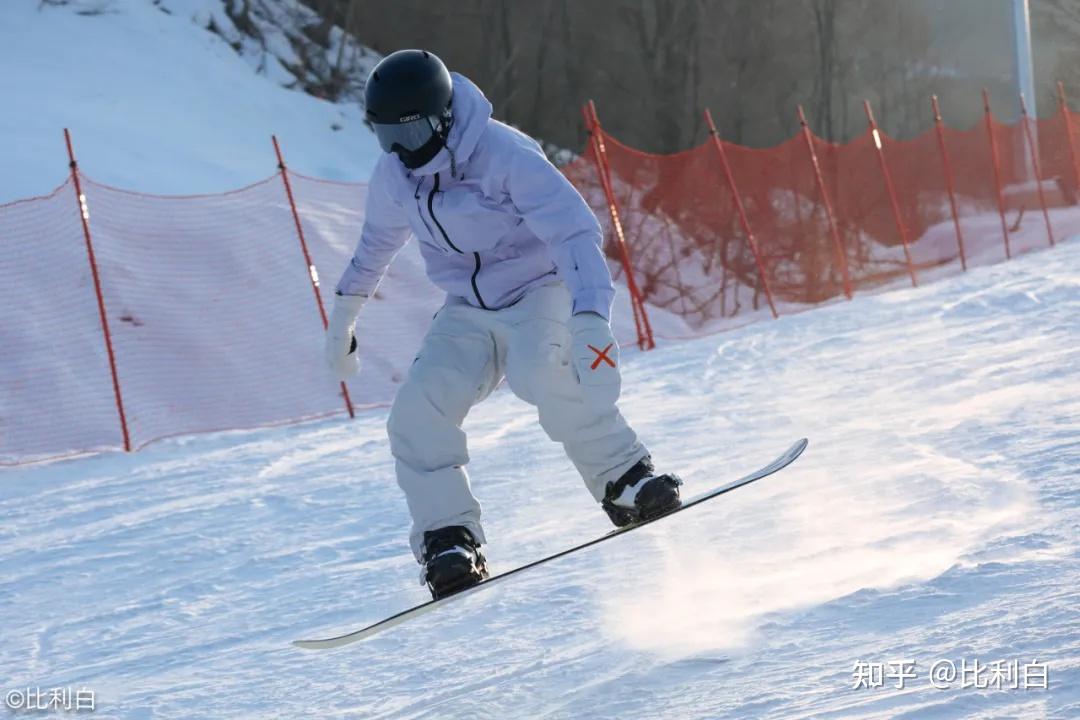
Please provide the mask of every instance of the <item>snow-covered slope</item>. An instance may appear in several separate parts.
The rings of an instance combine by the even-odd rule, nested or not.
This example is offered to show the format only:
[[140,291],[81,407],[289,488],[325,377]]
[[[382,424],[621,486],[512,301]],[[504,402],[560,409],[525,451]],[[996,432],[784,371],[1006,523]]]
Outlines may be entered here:
[[82,170],[99,181],[139,191],[170,195],[225,191],[274,173],[277,167],[269,137],[276,132],[292,169],[328,179],[367,180],[379,149],[356,104],[333,104],[284,87],[281,67],[270,61],[261,75],[219,35],[206,29],[212,17],[219,31],[231,36],[221,0],[74,0],[61,6],[30,0],[11,0],[0,4],[0,95],[5,109],[0,114],[0,203],[47,192],[64,180],[68,172],[61,128],[70,127]]
[[[251,426],[344,411],[335,381],[322,369],[321,338],[283,189],[277,180],[253,192],[161,201],[126,191],[189,195],[230,189],[270,175],[277,167],[269,136],[277,132],[292,170],[326,179],[365,180],[379,151],[355,104],[335,105],[283,87],[296,60],[282,31],[264,23],[258,31],[265,46],[238,32],[225,8],[242,4],[217,0],[60,0],[0,4],[0,56],[21,70],[0,75],[0,97],[16,98],[0,117],[0,202],[49,191],[68,175],[61,128],[70,126],[83,172],[95,182],[83,183],[113,336],[135,446],[169,434]],[[120,445],[109,375],[71,191],[66,189],[62,204],[23,203],[24,217],[7,208],[0,231],[11,252],[0,270],[0,298],[26,305],[27,316],[0,325],[0,336],[17,362],[0,364],[0,386],[14,389],[0,400],[0,464]],[[427,281],[417,246],[411,244],[395,261],[377,299],[364,310],[362,331],[383,341],[363,344],[364,372],[350,385],[357,405],[389,404],[443,295]],[[364,186],[293,178],[293,187],[324,287],[333,287],[354,247],[362,220]],[[283,400],[273,413],[224,413],[216,401],[230,405],[230,394],[262,398],[264,386],[280,389],[288,377],[301,402]],[[230,363],[208,359],[244,356],[250,347],[275,347],[281,354],[258,370],[243,368],[244,379],[229,374]],[[627,293],[618,292],[613,322],[617,337],[627,346],[637,339]],[[259,0],[243,4],[286,22],[296,13],[305,18],[298,0]],[[680,318],[655,309],[651,318],[658,337],[688,334]],[[79,355],[53,353],[56,314],[63,315],[67,340],[84,349]],[[43,278],[68,289],[62,310],[41,293]],[[170,364],[184,354],[196,354],[211,371],[200,376],[200,363]],[[277,302],[276,325],[266,323],[268,300]],[[178,314],[169,315],[170,298],[187,298]],[[213,270],[237,259],[224,282]],[[332,30],[329,54],[341,46],[340,31]],[[275,262],[257,262],[258,252],[272,252]],[[216,261],[196,247],[221,251]]]
[[[7,688],[82,685],[96,690],[100,717],[599,718],[829,718],[1080,717],[1080,490],[1076,483],[1080,451],[1080,244],[1073,242],[917,289],[898,290],[627,357],[624,408],[662,466],[684,474],[689,494],[752,468],[802,434],[813,441],[804,458],[782,474],[681,516],[486,591],[367,643],[328,653],[306,653],[288,645],[293,638],[357,627],[423,599],[406,543],[407,512],[394,480],[380,412],[287,428],[163,442],[135,455],[109,455],[0,473],[0,615],[4,620],[0,673]],[[529,407],[500,390],[468,419],[474,486],[485,504],[491,563],[503,570],[605,530],[604,515],[587,497],[559,448],[545,439]],[[931,689],[928,669],[938,660],[1048,664],[1050,689],[1013,690]],[[855,663],[915,660],[917,677],[904,688],[852,689]]]

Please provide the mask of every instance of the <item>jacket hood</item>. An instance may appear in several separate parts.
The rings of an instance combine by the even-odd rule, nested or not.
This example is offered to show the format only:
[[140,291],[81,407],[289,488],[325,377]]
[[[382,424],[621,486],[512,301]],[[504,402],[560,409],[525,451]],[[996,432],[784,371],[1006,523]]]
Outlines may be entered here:
[[476,147],[491,117],[493,106],[480,89],[466,77],[456,72],[452,72],[453,90],[451,105],[453,116],[453,123],[447,141],[447,145],[426,164],[412,171],[413,175],[430,175],[464,165],[468,161]]

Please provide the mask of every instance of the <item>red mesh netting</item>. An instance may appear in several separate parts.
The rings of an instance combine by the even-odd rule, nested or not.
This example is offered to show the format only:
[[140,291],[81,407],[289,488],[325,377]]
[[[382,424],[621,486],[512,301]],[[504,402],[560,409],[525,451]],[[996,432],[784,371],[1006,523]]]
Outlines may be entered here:
[[[131,447],[176,434],[264,426],[347,411],[339,384],[331,378],[323,359],[323,326],[281,175],[229,193],[193,196],[153,196],[110,187],[80,175]],[[0,464],[123,446],[123,435],[75,189],[70,180],[48,196],[0,206],[0,230],[4,251],[0,272],[0,304],[9,309],[0,328],[4,359],[0,367]],[[360,341],[362,373],[349,384],[353,403],[359,407],[389,404],[443,295],[426,280],[418,251],[410,242],[388,274],[375,299],[364,310]],[[362,224],[366,184],[330,182],[289,174],[315,271],[329,286],[319,289],[328,305],[333,286],[351,254]]]
[[[592,132],[599,137],[582,157],[564,169],[599,215],[609,238],[607,250],[614,267],[620,260],[607,199],[598,173],[607,172],[631,260],[632,270],[650,314],[662,309],[683,318],[691,335],[714,331],[768,313],[769,291],[780,314],[870,288],[961,271],[960,248],[963,240],[967,261],[991,262],[1005,258],[1007,236],[1010,254],[1050,244],[1047,224],[1077,227],[1076,176],[1066,127],[1076,136],[1077,115],[1060,113],[1053,118],[1030,123],[1042,182],[1037,182],[1023,122],[1008,126],[992,121],[964,131],[943,128],[903,142],[869,131],[846,145],[832,144],[806,132],[770,149],[753,149],[711,140],[685,152],[661,156],[630,149],[595,125]],[[721,144],[758,250],[749,242],[722,164]],[[997,175],[988,128],[993,132]],[[949,199],[950,177],[956,213]]]
[[214,429],[243,428],[340,411],[342,407],[333,382],[320,359],[322,328],[280,178],[275,177],[227,194],[186,197],[163,197],[129,193],[84,179],[83,186],[132,444],[136,447],[166,435]]
[[47,196],[0,206],[0,408],[0,461],[49,456],[63,452],[124,446],[91,274],[74,189],[70,180]]
[[[608,238],[606,251],[619,288],[613,320],[619,339],[662,337],[697,335],[796,310],[872,288],[961,271],[961,239],[967,265],[992,262],[1051,243],[1047,223],[1058,238],[1080,230],[1076,164],[1068,132],[1080,147],[1075,113],[1029,123],[1043,182],[1036,182],[1025,126],[988,122],[964,131],[942,128],[901,142],[869,133],[846,145],[831,144],[805,132],[772,149],[751,149],[715,140],[678,154],[660,156],[635,151],[595,128],[587,153],[563,169],[598,215]],[[227,194],[164,198],[121,190],[81,178],[127,426],[133,448],[167,435],[267,425],[345,412],[344,395],[322,360],[323,327],[311,281],[315,276],[326,304],[362,228],[366,184],[327,181],[290,173],[293,194],[314,269],[307,268],[281,174]],[[0,465],[124,445],[121,423],[75,187],[70,179],[48,196],[0,205],[0,349]],[[443,295],[428,282],[414,242],[399,255],[376,295],[364,308],[359,327],[362,373],[348,385],[355,407],[389,404]],[[895,192],[890,196],[881,165],[883,156]],[[622,228],[626,253],[617,239],[612,210]],[[726,157],[742,212],[722,163]]]

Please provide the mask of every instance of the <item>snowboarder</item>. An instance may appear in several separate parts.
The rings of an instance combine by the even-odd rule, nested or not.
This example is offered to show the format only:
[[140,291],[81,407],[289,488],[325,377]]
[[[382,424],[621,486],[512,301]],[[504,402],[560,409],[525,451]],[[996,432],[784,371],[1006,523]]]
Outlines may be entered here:
[[492,105],[470,80],[448,70],[437,56],[424,50],[402,50],[386,56],[372,71],[365,89],[366,113],[383,151],[370,179],[363,229],[354,255],[337,285],[326,340],[327,361],[341,380],[358,372],[356,319],[392,260],[411,235],[416,235],[429,279],[447,294],[393,403],[387,426],[397,477],[412,516],[411,547],[422,568],[422,578],[436,599],[471,586],[487,577],[480,506],[472,493],[465,467],[469,458],[461,425],[470,408],[488,396],[505,375],[512,392],[537,408],[540,424],[551,439],[561,443],[592,494],[617,527],[669,512],[680,505],[678,477],[654,474],[650,456],[615,405],[620,392],[619,350],[608,322],[615,291],[603,253],[600,224],[577,191],[549,161],[533,139],[491,117]]

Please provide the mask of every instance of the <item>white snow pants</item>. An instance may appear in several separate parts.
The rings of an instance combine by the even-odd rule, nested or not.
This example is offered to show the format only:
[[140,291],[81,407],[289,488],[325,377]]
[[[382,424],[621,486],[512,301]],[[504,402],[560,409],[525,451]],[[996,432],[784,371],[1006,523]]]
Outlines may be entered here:
[[505,374],[510,388],[519,398],[537,407],[540,424],[552,441],[560,442],[597,502],[603,499],[606,482],[617,479],[647,453],[613,402],[604,408],[584,401],[571,358],[571,337],[568,325],[572,305],[570,295],[561,281],[535,288],[514,305],[495,311],[475,308],[459,300],[450,300],[437,314],[406,379],[396,395],[387,426],[398,482],[405,494],[413,522],[410,541],[415,556],[421,559],[423,532],[451,525],[465,525],[482,544],[485,540],[480,521],[482,508],[472,493],[465,467],[469,460],[465,435],[460,427],[471,407],[492,393]]

